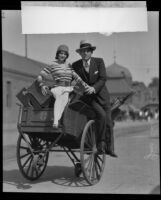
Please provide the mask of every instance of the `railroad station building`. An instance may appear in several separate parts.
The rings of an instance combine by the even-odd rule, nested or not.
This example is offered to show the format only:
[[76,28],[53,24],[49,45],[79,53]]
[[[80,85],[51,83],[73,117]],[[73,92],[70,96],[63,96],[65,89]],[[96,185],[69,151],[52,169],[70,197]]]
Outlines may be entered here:
[[43,68],[44,64],[30,59],[25,57],[21,56],[5,51],[2,52],[3,78],[3,123],[13,123],[17,122],[18,118],[18,111],[19,107],[15,104],[19,102],[17,98],[16,99],[16,95],[23,87],[27,87],[31,85],[31,84],[35,79],[37,75],[40,71]]
[[[17,55],[6,51],[2,51],[3,79],[3,123],[7,124],[10,123],[17,123],[18,115],[18,107],[15,103],[19,102],[15,95],[24,87],[28,88],[27,87],[31,85],[36,78],[38,74],[42,68],[48,64],[42,63],[31,59],[24,56]],[[111,98],[112,99],[118,96],[125,96],[130,92],[130,88],[133,88],[137,90],[137,94],[135,95],[127,101],[127,104],[132,104],[139,108],[145,104],[149,99],[149,91],[144,84],[138,84],[137,82],[133,82],[131,73],[127,68],[118,64],[114,60],[114,63],[106,67],[107,77],[106,87],[108,88]]]
[[110,65],[106,68],[107,78],[106,86],[108,89],[110,94],[111,100],[114,98],[119,96],[120,97],[126,96],[131,90],[132,82],[132,76],[129,70],[126,68],[120,65],[114,61],[114,63]]

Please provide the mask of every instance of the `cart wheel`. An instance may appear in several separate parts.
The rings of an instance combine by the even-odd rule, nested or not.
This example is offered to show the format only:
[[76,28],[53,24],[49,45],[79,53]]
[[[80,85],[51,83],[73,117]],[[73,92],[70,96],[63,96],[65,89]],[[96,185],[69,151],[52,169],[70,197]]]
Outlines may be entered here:
[[81,165],[81,163],[76,163],[75,166],[75,173],[76,177],[79,177],[82,172]]
[[105,163],[106,157],[105,153],[99,154],[96,144],[97,139],[96,136],[96,128],[95,121],[93,120],[89,120],[85,126],[82,136],[81,141],[81,147],[80,151],[81,155],[80,155],[83,174],[87,182],[91,185],[97,184],[96,183],[100,180],[104,170]]
[[47,142],[39,138],[34,136],[30,136],[26,134],[25,135],[25,136],[31,147],[33,151],[33,155],[32,153],[24,139],[20,134],[17,143],[17,163],[20,170],[20,171],[25,178],[29,180],[35,180],[39,178],[43,173],[47,165],[49,155],[49,151],[45,156],[45,151],[44,151],[48,144]]

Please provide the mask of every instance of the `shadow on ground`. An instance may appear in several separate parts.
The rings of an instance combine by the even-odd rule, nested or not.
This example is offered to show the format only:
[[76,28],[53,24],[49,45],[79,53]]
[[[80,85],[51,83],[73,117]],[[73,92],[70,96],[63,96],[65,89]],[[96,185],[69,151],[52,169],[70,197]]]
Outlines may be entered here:
[[16,157],[16,146],[14,145],[6,145],[8,146],[3,146],[3,158],[4,160],[11,159]]
[[74,167],[54,166],[48,166],[43,174],[38,180],[34,181],[30,181],[26,179],[23,177],[18,169],[10,170],[4,170],[3,173],[3,183],[4,183],[15,186],[15,188],[23,190],[26,190],[32,188],[34,184],[36,184],[44,182],[48,182],[48,181],[54,184],[71,187],[82,187],[89,186],[85,180],[82,175],[79,178],[75,177],[74,171]]

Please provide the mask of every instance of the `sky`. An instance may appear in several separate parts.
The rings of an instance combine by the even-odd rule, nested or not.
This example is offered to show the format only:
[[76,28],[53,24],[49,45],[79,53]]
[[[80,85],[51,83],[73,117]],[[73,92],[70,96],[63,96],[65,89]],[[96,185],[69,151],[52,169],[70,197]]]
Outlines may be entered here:
[[[80,58],[79,54],[77,54],[75,50],[78,48],[81,40],[87,40],[94,46],[96,46],[96,50],[93,52],[93,56],[98,57],[103,57],[106,67],[110,66],[114,61],[114,52],[115,50],[116,62],[120,65],[125,67],[131,72],[133,81],[141,81],[148,85],[151,81],[153,77],[159,77],[159,12],[155,11],[148,11],[148,32],[131,32],[113,33],[112,35],[106,36],[99,33],[55,34],[27,34],[27,57],[44,63],[50,63],[54,60],[57,47],[61,44],[65,44],[69,46],[70,54],[68,59],[71,63]],[[4,10],[4,18],[2,18],[2,49],[19,55],[25,56],[25,36],[22,32],[21,19],[21,10]]]

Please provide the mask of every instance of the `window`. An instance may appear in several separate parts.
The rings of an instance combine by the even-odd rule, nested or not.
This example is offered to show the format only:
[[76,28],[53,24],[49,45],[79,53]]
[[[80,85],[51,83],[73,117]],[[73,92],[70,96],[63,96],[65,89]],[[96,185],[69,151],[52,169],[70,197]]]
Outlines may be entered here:
[[6,84],[6,105],[7,107],[11,107],[11,95],[12,97],[11,91],[12,93],[11,88],[11,81],[7,81]]

